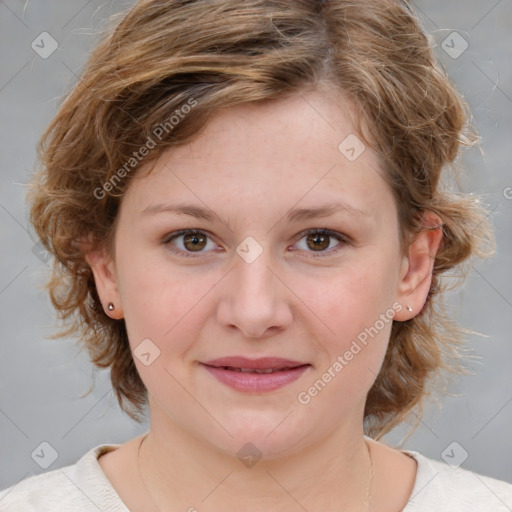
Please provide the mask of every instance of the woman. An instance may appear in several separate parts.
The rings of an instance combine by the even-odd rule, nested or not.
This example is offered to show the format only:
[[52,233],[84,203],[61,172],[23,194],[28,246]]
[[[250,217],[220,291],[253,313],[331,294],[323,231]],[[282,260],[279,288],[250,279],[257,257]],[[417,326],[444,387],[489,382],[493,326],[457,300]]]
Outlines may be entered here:
[[457,371],[460,334],[441,308],[442,274],[480,254],[486,235],[485,213],[473,198],[448,193],[439,186],[441,170],[453,162],[461,144],[467,144],[463,101],[437,67],[426,39],[405,3],[394,0],[358,3],[343,0],[143,1],[136,3],[93,52],[83,76],[43,136],[40,148],[41,168],[31,192],[31,220],[42,241],[58,262],[47,288],[69,334],[79,335],[97,366],[110,367],[113,386],[122,408],[137,420],[149,404],[150,432],[121,445],[101,445],[88,452],[75,465],[30,478],[0,494],[0,510],[216,511],[220,510],[395,511],[504,511],[512,508],[512,485],[433,461],[416,452],[398,450],[376,441],[420,405],[431,379],[444,369]]

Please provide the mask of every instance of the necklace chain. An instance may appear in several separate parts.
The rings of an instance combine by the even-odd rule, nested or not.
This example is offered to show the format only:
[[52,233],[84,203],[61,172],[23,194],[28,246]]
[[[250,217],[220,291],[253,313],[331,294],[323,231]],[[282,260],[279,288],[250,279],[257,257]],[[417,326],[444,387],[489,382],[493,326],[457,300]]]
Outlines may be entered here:
[[140,470],[140,453],[142,445],[148,434],[145,434],[142,439],[139,445],[137,455],[137,469],[139,477],[145,489],[146,493],[147,494],[156,510],[160,511],[159,507],[158,506],[155,502],[142,476],[142,474]]
[[[372,494],[373,482],[374,474],[373,467],[373,463],[371,453],[369,445],[367,441],[365,441],[369,458],[370,472],[369,482],[364,503],[368,512],[370,511],[370,505]],[[158,506],[155,502],[142,476],[140,469],[140,453],[142,445],[148,434],[145,434],[142,439],[139,445],[137,455],[137,469],[139,477],[145,489],[146,493],[150,499],[156,510],[160,510]]]
[[369,445],[369,444],[365,439],[365,443],[367,450],[369,459],[370,471],[370,476],[366,499],[365,504],[368,512],[370,511],[371,501],[373,486],[374,471],[373,468],[373,462]]

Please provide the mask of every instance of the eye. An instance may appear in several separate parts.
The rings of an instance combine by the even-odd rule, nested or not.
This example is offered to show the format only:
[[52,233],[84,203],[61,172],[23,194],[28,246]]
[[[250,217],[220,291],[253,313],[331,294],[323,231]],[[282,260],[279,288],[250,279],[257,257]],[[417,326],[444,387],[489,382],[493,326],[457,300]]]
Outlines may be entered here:
[[[306,245],[302,249],[307,252],[320,253],[318,254],[313,254],[314,257],[320,257],[329,256],[339,251],[343,246],[349,242],[348,238],[344,235],[327,229],[311,229],[302,233],[299,242],[303,239],[306,239]],[[331,246],[332,239],[336,239],[339,243],[333,247]]]
[[[188,230],[182,230],[166,236],[162,241],[163,244],[167,245],[170,251],[176,254],[187,257],[195,257],[194,253],[200,253],[209,252],[202,250],[207,246],[210,239],[209,235],[203,231],[195,229],[190,229]],[[211,246],[212,244],[214,249],[217,245],[212,242],[211,241]],[[175,241],[181,239],[183,240],[178,243],[174,243]],[[180,244],[182,248],[175,247]]]
[[[204,253],[210,251],[205,250],[211,241],[210,249],[214,250],[216,246],[211,239],[208,233],[204,231],[196,229],[188,229],[175,232],[168,235],[161,242],[167,246],[170,251],[181,256],[188,257],[196,257]],[[313,254],[314,257],[319,257],[328,256],[338,251],[349,242],[348,238],[344,235],[327,229],[311,229],[301,233],[299,242],[306,238],[306,245],[298,248],[305,251],[319,254]],[[337,245],[332,246],[332,239],[339,241]]]

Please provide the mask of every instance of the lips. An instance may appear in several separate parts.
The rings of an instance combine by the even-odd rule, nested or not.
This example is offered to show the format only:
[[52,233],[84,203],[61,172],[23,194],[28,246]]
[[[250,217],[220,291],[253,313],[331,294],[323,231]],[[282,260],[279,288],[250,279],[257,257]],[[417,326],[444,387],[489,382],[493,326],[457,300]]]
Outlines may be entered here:
[[248,359],[244,357],[227,357],[201,363],[202,367],[220,382],[239,392],[254,393],[263,393],[277,390],[298,379],[312,365],[305,363],[279,358],[270,357],[255,359]]

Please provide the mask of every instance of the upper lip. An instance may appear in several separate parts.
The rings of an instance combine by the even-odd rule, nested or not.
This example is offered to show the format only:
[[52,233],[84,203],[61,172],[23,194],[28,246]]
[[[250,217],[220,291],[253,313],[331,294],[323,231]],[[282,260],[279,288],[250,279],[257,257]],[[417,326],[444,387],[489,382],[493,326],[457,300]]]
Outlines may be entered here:
[[250,359],[240,356],[230,356],[204,362],[202,363],[209,366],[220,367],[228,366],[230,367],[246,369],[274,369],[293,368],[310,364],[276,357],[266,357],[255,359]]

